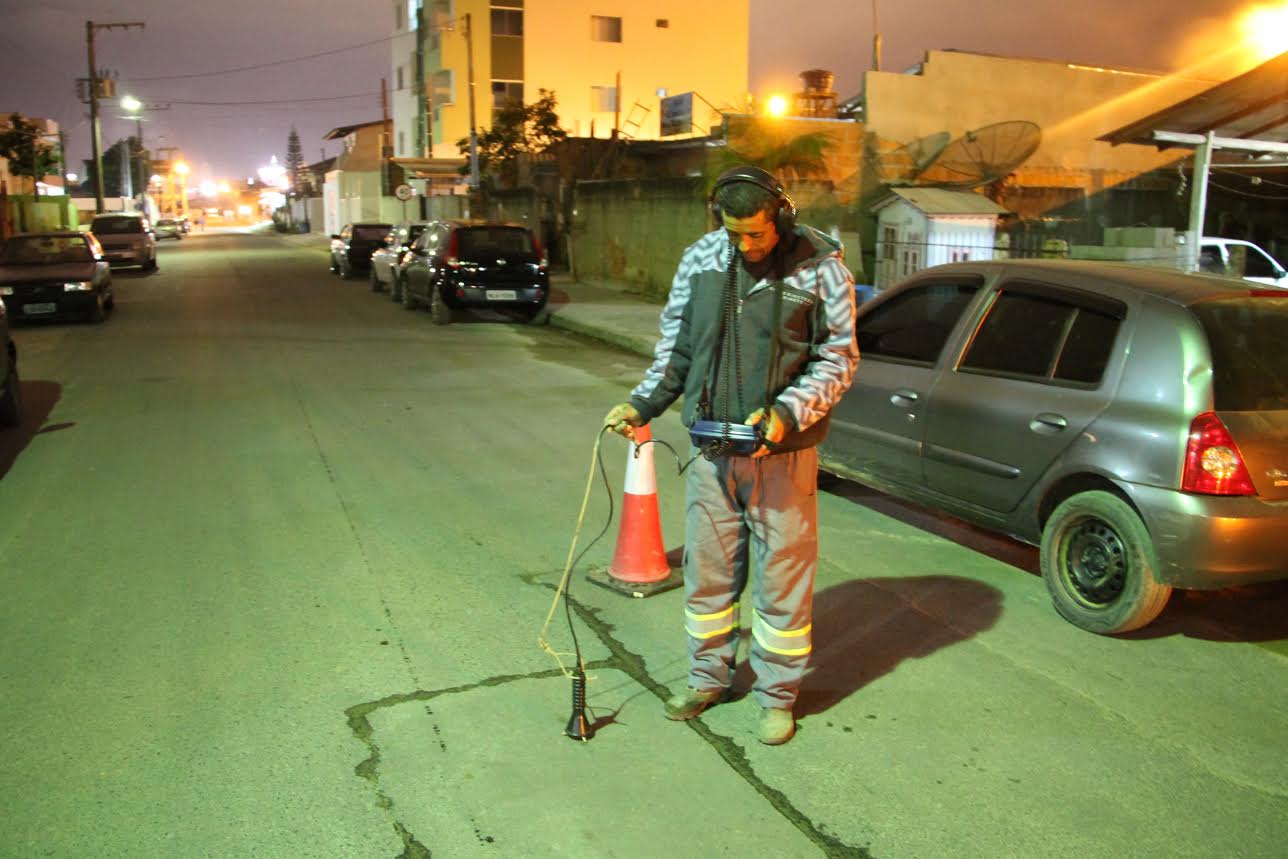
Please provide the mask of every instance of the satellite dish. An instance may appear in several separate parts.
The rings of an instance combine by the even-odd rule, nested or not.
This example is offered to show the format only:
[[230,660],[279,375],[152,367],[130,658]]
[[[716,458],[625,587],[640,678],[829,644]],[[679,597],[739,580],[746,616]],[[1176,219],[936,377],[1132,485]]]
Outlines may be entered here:
[[877,176],[883,183],[892,185],[909,184],[931,163],[935,160],[949,143],[950,135],[946,130],[898,145],[895,141],[879,140],[877,144],[878,150],[875,165]]
[[1026,121],[1008,121],[989,125],[969,132],[946,145],[940,154],[916,178],[916,185],[969,189],[992,183],[1010,174],[1036,151],[1041,141],[1041,129],[1037,124]]

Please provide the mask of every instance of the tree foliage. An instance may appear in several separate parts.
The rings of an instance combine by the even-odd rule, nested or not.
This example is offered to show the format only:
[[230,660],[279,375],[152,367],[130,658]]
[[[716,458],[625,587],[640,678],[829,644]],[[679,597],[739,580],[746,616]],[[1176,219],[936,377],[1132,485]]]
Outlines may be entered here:
[[37,180],[47,175],[58,172],[62,161],[58,147],[47,141],[43,130],[16,112],[10,115],[7,127],[0,128],[0,156],[8,160],[10,175],[25,176]]
[[[104,193],[107,197],[124,196],[125,184],[121,167],[123,160],[130,165],[137,165],[144,157],[144,153],[136,137],[131,137],[117,141],[102,153],[100,159],[103,165]],[[82,190],[93,192],[95,185],[95,167],[93,159],[83,160],[83,173],[84,179],[81,185]]]
[[[513,178],[520,156],[540,154],[567,137],[567,133],[560,127],[556,109],[557,103],[555,91],[539,89],[539,100],[526,105],[515,99],[509,100],[495,113],[493,127],[477,132],[478,161],[480,174],[497,174],[508,179]],[[469,157],[469,138],[461,138],[457,143],[460,153]],[[469,174],[468,164],[461,169],[462,174]]]
[[727,146],[715,149],[709,162],[710,184],[723,172],[741,164],[751,164],[772,173],[788,185],[800,180],[826,178],[828,174],[826,157],[836,146],[835,140],[825,132],[814,132],[790,136],[776,133],[763,124],[758,123],[749,127]]

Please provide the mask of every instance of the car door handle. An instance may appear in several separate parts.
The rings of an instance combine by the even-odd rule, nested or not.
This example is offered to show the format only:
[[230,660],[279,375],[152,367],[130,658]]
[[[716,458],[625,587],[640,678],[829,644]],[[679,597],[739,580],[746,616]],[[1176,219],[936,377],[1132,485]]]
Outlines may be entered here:
[[1042,434],[1055,434],[1063,430],[1067,427],[1067,421],[1063,416],[1053,413],[1040,413],[1032,419],[1028,427],[1033,431]]
[[905,407],[913,405],[918,400],[918,394],[914,391],[906,389],[897,390],[890,396],[890,402],[896,406]]

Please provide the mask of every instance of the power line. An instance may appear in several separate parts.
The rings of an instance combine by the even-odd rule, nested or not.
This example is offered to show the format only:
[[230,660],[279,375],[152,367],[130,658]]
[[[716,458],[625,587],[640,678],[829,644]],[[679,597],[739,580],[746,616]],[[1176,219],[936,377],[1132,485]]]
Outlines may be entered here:
[[371,98],[379,95],[378,91],[340,96],[254,101],[195,101],[164,98],[156,99],[167,103],[194,106],[236,106],[259,105],[290,104],[334,101],[358,98]]
[[396,34],[371,41],[295,58],[275,61],[217,71],[178,75],[134,78],[130,80],[138,82],[147,82],[190,79],[237,73],[305,61],[387,42],[406,34]]

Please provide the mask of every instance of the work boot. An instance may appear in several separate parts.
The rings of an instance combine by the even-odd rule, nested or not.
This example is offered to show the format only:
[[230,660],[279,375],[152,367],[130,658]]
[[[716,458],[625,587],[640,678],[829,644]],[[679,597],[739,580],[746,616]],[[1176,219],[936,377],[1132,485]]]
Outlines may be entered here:
[[721,698],[725,691],[721,689],[709,690],[697,690],[689,688],[684,692],[672,696],[664,703],[664,711],[667,718],[672,720],[681,721],[694,718]]
[[785,743],[793,737],[795,732],[795,722],[791,709],[775,708],[763,708],[758,731],[758,739],[763,743],[769,745],[780,745]]

